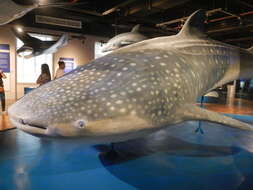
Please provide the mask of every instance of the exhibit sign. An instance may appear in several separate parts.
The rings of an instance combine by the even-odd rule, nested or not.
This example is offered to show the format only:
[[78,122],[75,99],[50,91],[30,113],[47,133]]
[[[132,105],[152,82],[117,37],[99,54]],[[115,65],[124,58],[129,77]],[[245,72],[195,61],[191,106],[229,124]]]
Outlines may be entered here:
[[4,71],[2,72],[9,73],[10,73],[10,48],[9,44],[0,44],[0,69]]
[[63,61],[65,64],[65,71],[64,69],[65,73],[67,73],[71,71],[75,68],[74,58],[71,58],[61,57],[59,61]]

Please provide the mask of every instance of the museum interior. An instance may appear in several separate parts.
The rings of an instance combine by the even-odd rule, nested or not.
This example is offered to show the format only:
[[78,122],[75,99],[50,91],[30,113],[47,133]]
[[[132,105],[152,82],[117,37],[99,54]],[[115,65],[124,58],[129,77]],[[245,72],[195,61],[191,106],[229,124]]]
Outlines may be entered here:
[[71,0],[0,0],[0,181],[0,190],[50,190],[109,189],[132,190],[136,189],[209,190],[253,190],[253,184],[253,0]]

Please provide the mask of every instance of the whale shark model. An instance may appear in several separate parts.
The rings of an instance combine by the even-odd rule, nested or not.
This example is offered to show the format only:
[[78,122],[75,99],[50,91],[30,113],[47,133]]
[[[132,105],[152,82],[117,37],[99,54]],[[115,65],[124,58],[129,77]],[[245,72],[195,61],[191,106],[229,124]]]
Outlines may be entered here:
[[17,38],[18,38],[25,44],[17,50],[17,54],[26,58],[32,58],[30,57],[38,56],[42,54],[47,54],[54,53],[59,49],[64,46],[68,43],[68,36],[67,34],[63,34],[57,41],[43,41],[37,38],[33,37],[26,33],[20,33],[15,30],[15,29],[12,29],[12,30]]
[[243,130],[253,130],[251,125],[214,112],[203,109],[195,105],[197,97],[202,95],[218,86],[239,78],[253,77],[253,54],[247,50],[242,49],[207,38],[203,31],[205,16],[204,10],[199,10],[189,17],[179,34],[174,36],[154,38],[121,48],[108,55],[104,56],[74,70],[63,77],[39,87],[23,97],[10,107],[8,112],[13,125],[26,132],[38,136],[73,138],[79,138],[90,143],[112,142],[123,141],[144,136],[171,125],[190,120],[204,120]]
[[38,3],[35,3],[31,5],[20,5],[11,0],[1,0],[0,3],[1,12],[0,13],[0,26],[3,25],[7,24],[12,21],[22,17],[29,12],[37,8],[50,7],[58,7],[71,5],[76,2],[74,0],[73,3],[58,3],[50,4],[46,5]]
[[106,52],[115,50],[122,47],[142,41],[147,39],[148,38],[139,33],[139,29],[140,25],[136,25],[131,31],[131,32],[124,33],[117,35],[108,41],[102,50],[102,52]]

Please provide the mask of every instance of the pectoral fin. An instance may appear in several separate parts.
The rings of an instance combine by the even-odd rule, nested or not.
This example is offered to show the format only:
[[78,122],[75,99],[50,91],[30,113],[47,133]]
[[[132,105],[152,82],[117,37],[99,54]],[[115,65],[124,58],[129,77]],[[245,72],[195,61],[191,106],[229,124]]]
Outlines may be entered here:
[[229,127],[236,128],[244,130],[252,130],[253,132],[253,126],[250,124],[225,116],[216,112],[211,111],[204,109],[201,108],[195,105],[185,105],[181,110],[181,111],[183,115],[183,120],[200,120],[212,122],[222,124]]
[[130,41],[121,41],[120,44],[122,46],[130,45],[131,44],[135,42]]

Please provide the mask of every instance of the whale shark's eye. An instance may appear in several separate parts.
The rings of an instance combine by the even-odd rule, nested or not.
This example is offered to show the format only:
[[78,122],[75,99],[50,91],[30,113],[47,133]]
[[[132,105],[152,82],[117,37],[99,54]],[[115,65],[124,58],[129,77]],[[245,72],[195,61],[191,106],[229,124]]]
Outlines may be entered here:
[[76,123],[76,127],[80,128],[81,129],[85,127],[86,126],[86,122],[83,120],[78,120]]

